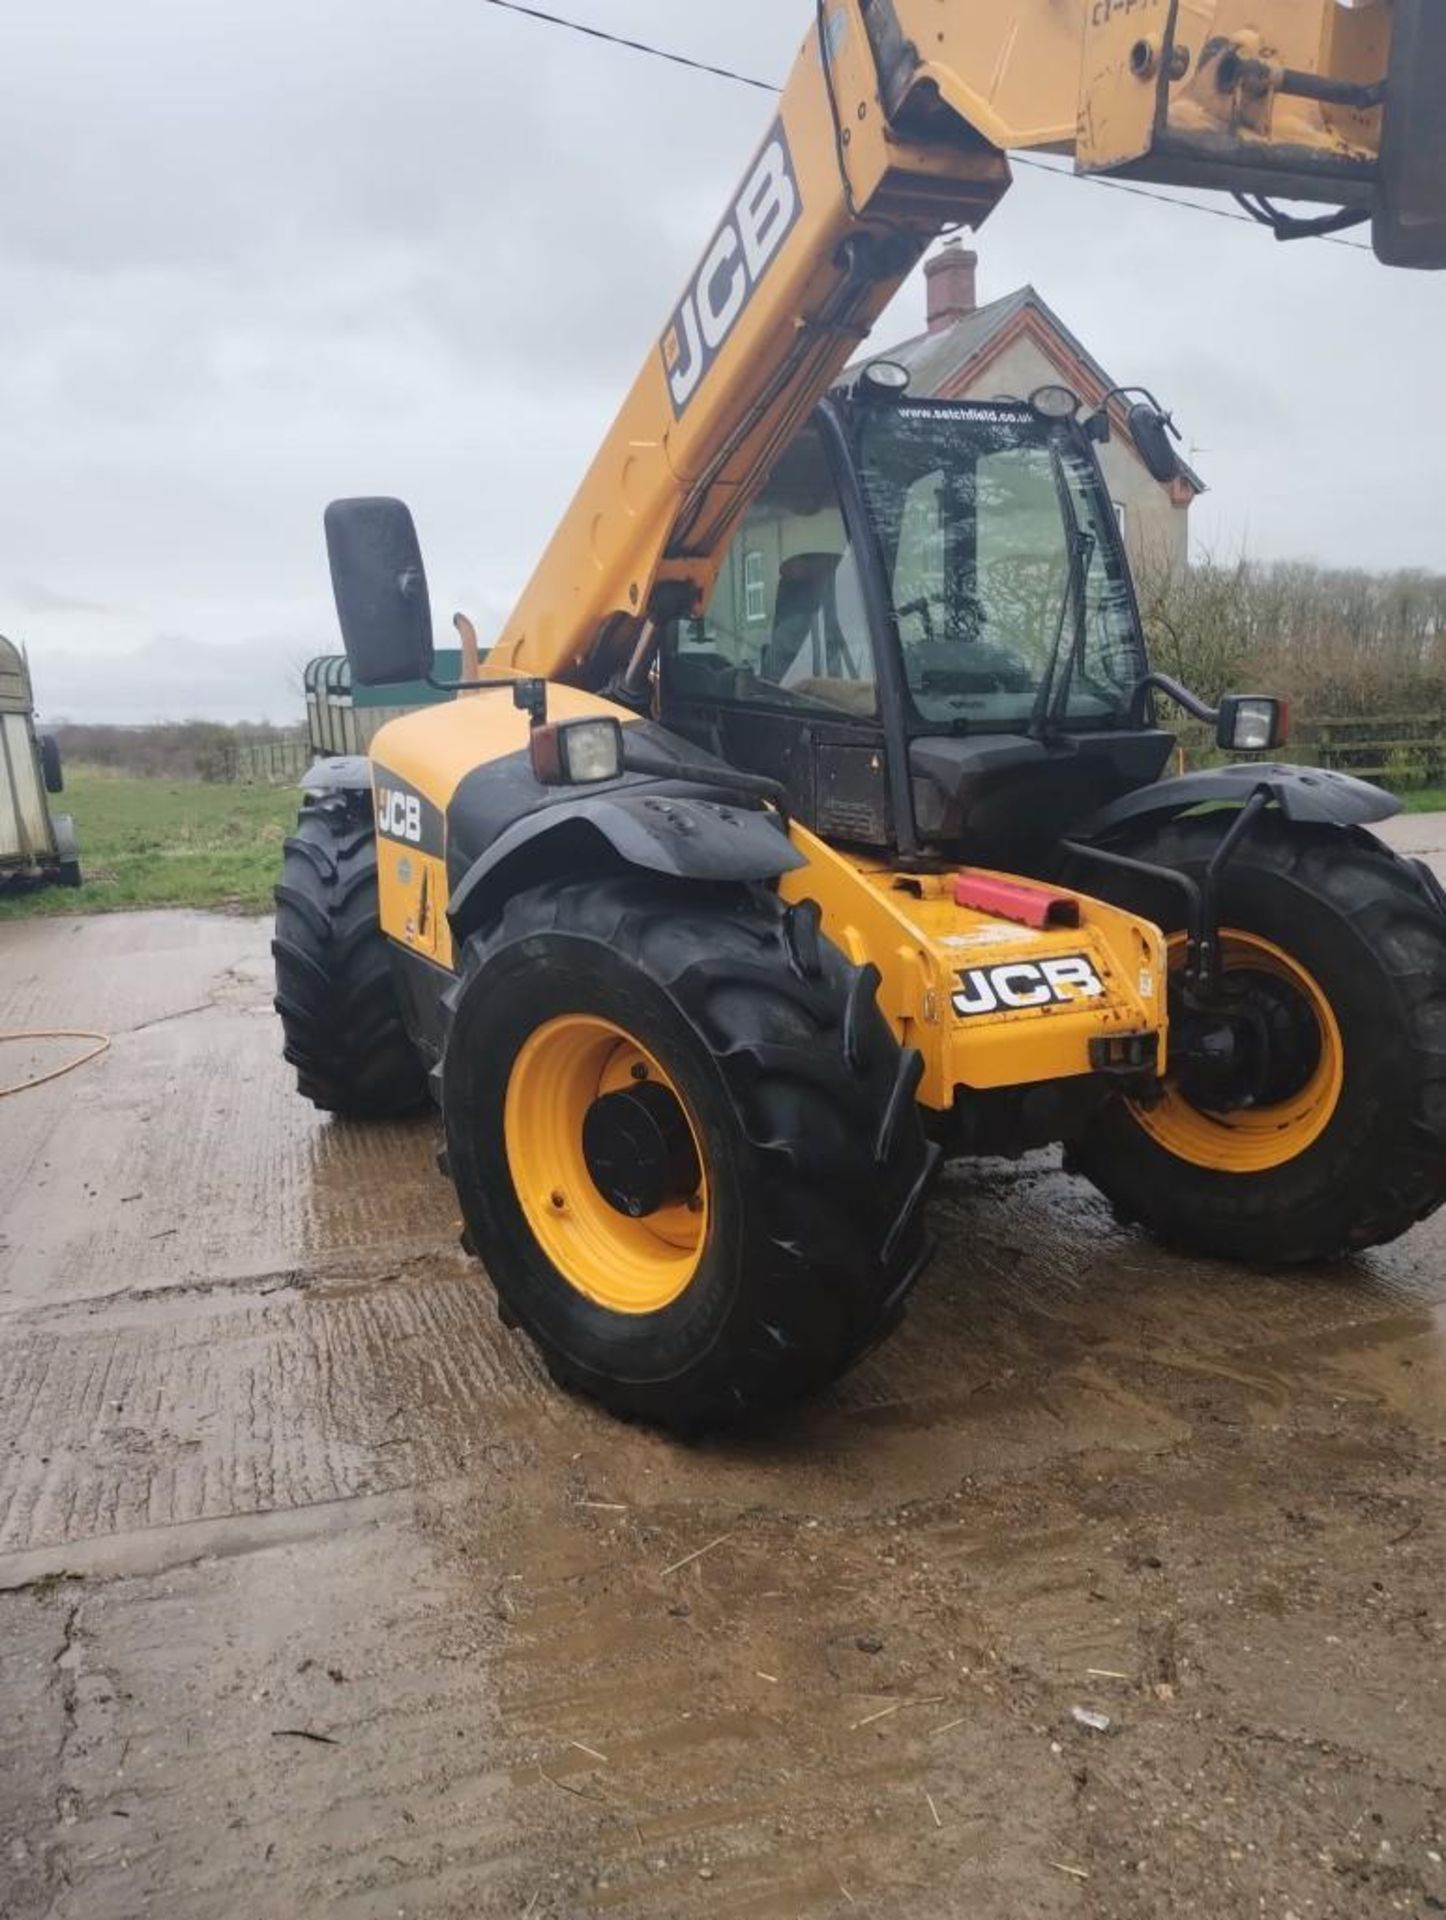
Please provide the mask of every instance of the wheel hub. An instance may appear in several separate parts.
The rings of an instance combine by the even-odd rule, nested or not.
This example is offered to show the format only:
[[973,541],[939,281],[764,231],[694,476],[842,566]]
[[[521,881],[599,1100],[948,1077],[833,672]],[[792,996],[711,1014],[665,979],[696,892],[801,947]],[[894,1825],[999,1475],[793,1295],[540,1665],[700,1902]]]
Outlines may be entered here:
[[686,1202],[699,1186],[701,1171],[688,1120],[673,1092],[649,1079],[596,1100],[583,1121],[583,1151],[587,1169],[600,1195],[618,1212],[632,1219],[645,1219],[665,1207]]
[[1142,1130],[1176,1158],[1214,1173],[1263,1174],[1301,1156],[1325,1132],[1337,1110],[1345,1083],[1346,1061],[1340,1025],[1325,991],[1298,959],[1256,933],[1225,927],[1220,935],[1220,981],[1204,1004],[1185,983],[1186,940],[1183,934],[1171,937],[1171,999],[1170,1071],[1150,1101],[1131,1101],[1131,1109]]
[[1177,1011],[1177,1083],[1184,1096],[1197,1108],[1221,1114],[1287,1102],[1307,1085],[1321,1063],[1321,1033],[1308,1003],[1292,985],[1263,971],[1243,969],[1226,976],[1210,1005],[1185,1004]]
[[660,1313],[684,1294],[697,1276],[710,1236],[711,1192],[702,1136],[663,1063],[622,1027],[603,1016],[581,1013],[558,1016],[537,1028],[520,1048],[509,1077],[503,1115],[507,1170],[526,1224],[560,1278],[595,1304],[618,1314]]

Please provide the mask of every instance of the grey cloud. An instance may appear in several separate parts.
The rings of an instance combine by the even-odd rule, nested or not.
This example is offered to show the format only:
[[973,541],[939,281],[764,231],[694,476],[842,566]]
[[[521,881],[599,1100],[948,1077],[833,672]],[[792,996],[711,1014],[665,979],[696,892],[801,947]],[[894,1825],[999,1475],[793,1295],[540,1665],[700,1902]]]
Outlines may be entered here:
[[298,637],[270,636],[216,646],[179,634],[156,637],[143,646],[109,657],[101,668],[90,654],[59,647],[32,661],[38,710],[47,723],[98,717],[122,725],[204,718],[232,721],[264,719],[278,724],[297,719],[303,711],[302,671],[315,649]]
[[13,600],[24,611],[68,613],[103,618],[121,612],[119,608],[60,592],[40,581],[23,579],[14,581]]

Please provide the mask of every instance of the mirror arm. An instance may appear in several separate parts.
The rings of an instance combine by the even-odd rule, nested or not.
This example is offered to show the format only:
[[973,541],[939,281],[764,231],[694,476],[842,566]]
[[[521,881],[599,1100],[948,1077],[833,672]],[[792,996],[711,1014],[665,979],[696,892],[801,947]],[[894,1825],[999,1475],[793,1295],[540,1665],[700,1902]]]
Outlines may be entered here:
[[477,679],[441,680],[432,671],[424,675],[424,683],[437,692],[453,694],[475,691],[497,690],[515,687],[517,682],[515,677],[487,677]]
[[1151,691],[1159,691],[1194,718],[1208,725],[1217,725],[1220,718],[1220,710],[1211,706],[1173,677],[1158,671],[1151,671],[1136,682],[1131,694],[1130,711],[1131,726],[1143,725],[1146,714],[1146,698]]
[[1182,436],[1173,419],[1173,415],[1161,404],[1151,390],[1138,384],[1114,386],[1102,396],[1096,411],[1107,415],[1108,406],[1112,400],[1130,395],[1140,395],[1156,412],[1173,437],[1179,442]]

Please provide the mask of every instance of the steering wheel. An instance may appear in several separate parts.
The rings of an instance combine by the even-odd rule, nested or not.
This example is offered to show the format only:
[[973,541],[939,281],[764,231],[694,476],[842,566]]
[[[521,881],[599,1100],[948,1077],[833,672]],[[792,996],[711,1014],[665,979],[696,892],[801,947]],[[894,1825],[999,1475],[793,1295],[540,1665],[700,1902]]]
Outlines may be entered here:
[[901,622],[908,617],[917,614],[922,618],[926,632],[926,644],[936,644],[937,636],[931,602],[927,596],[921,595],[915,599],[896,607],[896,619]]

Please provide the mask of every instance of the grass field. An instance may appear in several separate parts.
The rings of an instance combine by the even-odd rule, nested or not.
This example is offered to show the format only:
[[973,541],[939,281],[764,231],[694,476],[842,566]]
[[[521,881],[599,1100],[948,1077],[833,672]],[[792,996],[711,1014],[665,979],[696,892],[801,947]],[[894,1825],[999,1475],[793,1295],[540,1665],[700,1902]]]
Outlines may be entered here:
[[[49,887],[24,893],[0,894],[0,921],[35,915],[60,915],[172,906],[255,913],[269,913],[284,840],[295,822],[299,796],[294,789],[209,785],[138,778],[67,768],[65,793],[54,804],[75,817],[85,884],[78,890]],[[1409,812],[1446,811],[1446,789],[1424,789],[1402,796]]]
[[67,767],[65,792],[52,803],[75,817],[84,883],[78,890],[49,887],[28,892],[0,894],[0,919],[176,906],[259,913],[270,911],[283,841],[295,821],[300,796],[294,789],[209,785],[127,777]]

